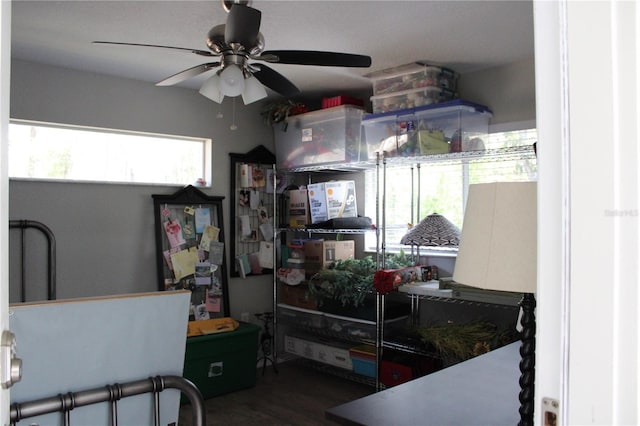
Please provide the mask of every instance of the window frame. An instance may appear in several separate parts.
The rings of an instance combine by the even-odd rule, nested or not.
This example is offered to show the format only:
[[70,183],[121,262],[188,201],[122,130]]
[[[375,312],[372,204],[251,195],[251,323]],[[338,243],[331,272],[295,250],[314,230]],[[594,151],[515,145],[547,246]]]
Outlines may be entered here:
[[[407,246],[397,243],[389,244],[389,237],[385,238],[380,234],[385,231],[382,226],[378,235],[364,235],[364,252],[370,254],[382,249],[376,240],[385,241],[384,251],[388,253],[397,253],[402,250],[416,252],[431,257],[456,257],[458,248],[439,248]],[[537,140],[537,129],[534,121],[520,121],[489,126],[489,136],[503,133],[535,131],[535,137],[531,140]],[[376,198],[376,183],[375,170],[364,172],[365,208],[365,215],[370,215],[372,206],[375,206],[375,202],[369,200]],[[469,163],[461,158],[460,160],[453,160],[451,164],[460,161],[462,182],[462,218],[464,215],[470,182]],[[415,203],[420,201],[420,190],[418,185],[418,195],[411,200],[412,218],[414,224],[419,223],[427,213],[420,212],[421,217],[416,218],[416,211]],[[398,224],[388,225],[389,221],[385,218],[386,231],[401,229],[402,225]],[[411,192],[414,193],[417,179],[412,175]],[[374,207],[372,219],[377,220]],[[380,196],[384,192],[384,188],[379,188]],[[413,168],[416,164],[412,166],[407,162],[407,168]],[[378,208],[382,211],[382,200]],[[534,179],[527,180],[537,180],[537,170]],[[379,179],[384,182],[385,176]],[[383,214],[388,217],[386,210]],[[382,214],[378,217],[382,219]]]
[[[120,184],[129,185],[174,186],[178,185],[182,186],[190,184],[197,184],[197,186],[212,187],[212,138],[167,134],[121,129],[117,129],[80,125],[57,123],[33,120],[21,119],[10,119],[9,124],[9,128],[13,125],[31,126],[54,129],[60,129],[72,131],[89,132],[137,137],[144,137],[169,140],[202,143],[201,158],[201,163],[199,167],[203,174],[202,178],[206,182],[194,182],[198,178],[194,178],[193,182],[171,182],[151,181],[143,180],[137,181],[79,178],[75,178],[53,177],[51,178],[39,176],[35,177],[15,176],[9,173],[9,180],[75,183],[90,183],[111,184],[116,185]],[[7,155],[11,155],[8,151]]]

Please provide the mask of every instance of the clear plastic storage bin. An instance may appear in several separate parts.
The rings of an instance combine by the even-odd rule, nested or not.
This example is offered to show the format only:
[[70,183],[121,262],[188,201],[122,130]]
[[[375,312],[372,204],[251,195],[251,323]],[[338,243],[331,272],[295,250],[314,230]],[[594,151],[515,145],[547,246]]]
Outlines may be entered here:
[[444,88],[432,86],[423,87],[380,95],[375,95],[371,97],[372,109],[374,113],[382,113],[440,103],[455,99],[456,95],[454,91]]
[[385,113],[367,115],[363,120],[364,137],[370,156],[375,156],[377,152],[385,152],[387,156],[415,156],[447,153],[451,152],[485,150],[484,142],[487,138],[489,124],[492,114],[488,107],[462,100],[456,100],[445,103]]
[[456,92],[458,74],[449,68],[417,63],[411,63],[375,72],[367,76],[372,80],[373,88],[373,94],[377,96],[391,93],[425,87],[442,87]]
[[276,159],[277,168],[288,169],[304,166],[355,162],[367,159],[366,145],[361,144],[361,121],[365,111],[361,108],[349,105],[344,105],[289,117],[286,126],[282,123],[277,124],[274,128]]

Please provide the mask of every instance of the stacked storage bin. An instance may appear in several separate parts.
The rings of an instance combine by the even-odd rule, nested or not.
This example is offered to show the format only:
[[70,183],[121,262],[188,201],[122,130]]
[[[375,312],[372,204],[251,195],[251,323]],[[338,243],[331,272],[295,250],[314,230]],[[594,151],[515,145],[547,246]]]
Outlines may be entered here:
[[364,114],[364,108],[351,105],[343,105],[288,117],[287,127],[279,125],[274,127],[274,132],[276,164],[279,169],[290,169],[305,166],[317,166],[348,163],[366,160],[367,150],[361,142],[361,120]]
[[485,149],[485,141],[488,136],[489,122],[492,115],[491,111],[485,106],[458,99],[451,101],[404,110],[367,115],[362,121],[366,142],[370,157],[375,157],[376,153],[384,152],[389,157],[404,157],[430,155],[466,151],[481,151]]
[[371,99],[373,114],[418,107],[447,101],[457,98],[456,94],[458,74],[451,69],[416,62],[372,73],[368,75],[373,84],[373,95]]

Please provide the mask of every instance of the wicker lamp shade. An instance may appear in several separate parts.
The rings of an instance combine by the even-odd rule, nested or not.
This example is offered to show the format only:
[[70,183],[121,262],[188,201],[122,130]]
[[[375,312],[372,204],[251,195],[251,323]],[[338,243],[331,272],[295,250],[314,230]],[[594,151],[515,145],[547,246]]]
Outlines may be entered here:
[[443,216],[437,213],[433,213],[424,218],[419,224],[414,227],[406,234],[401,238],[401,244],[408,245],[426,246],[435,247],[457,247],[460,239],[460,229]]

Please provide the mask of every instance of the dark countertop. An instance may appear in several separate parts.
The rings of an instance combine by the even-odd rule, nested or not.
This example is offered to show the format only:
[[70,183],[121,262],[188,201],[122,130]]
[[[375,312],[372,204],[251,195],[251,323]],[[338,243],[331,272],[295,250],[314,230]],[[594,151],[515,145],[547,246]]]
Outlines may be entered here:
[[511,344],[437,372],[339,406],[328,409],[325,413],[326,418],[344,425],[439,425],[516,425],[520,419],[519,410],[519,356],[520,341]]

